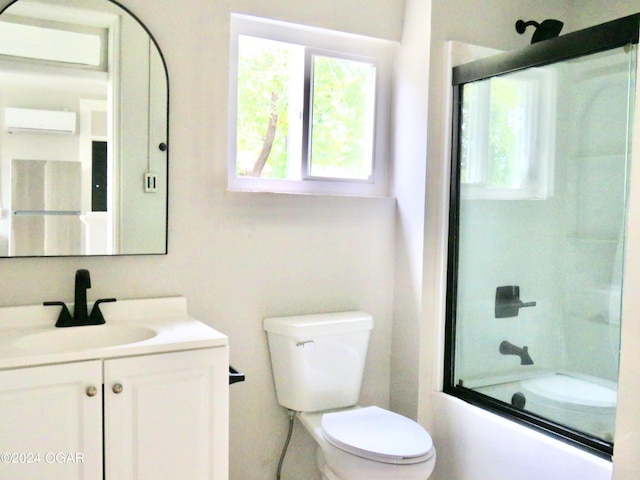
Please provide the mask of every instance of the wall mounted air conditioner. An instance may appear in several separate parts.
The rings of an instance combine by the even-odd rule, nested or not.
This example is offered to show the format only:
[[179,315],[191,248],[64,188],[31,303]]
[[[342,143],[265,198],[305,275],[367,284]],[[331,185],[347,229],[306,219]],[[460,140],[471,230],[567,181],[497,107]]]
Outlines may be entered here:
[[5,130],[11,133],[37,133],[60,134],[76,134],[76,112],[33,109],[5,107],[4,124]]

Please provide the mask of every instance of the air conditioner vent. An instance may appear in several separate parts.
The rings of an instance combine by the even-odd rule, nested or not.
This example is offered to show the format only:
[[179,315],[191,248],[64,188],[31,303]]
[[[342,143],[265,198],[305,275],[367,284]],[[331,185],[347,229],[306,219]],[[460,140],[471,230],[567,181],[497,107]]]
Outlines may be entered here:
[[37,133],[60,134],[76,134],[76,112],[5,107],[4,125],[5,130],[11,133]]

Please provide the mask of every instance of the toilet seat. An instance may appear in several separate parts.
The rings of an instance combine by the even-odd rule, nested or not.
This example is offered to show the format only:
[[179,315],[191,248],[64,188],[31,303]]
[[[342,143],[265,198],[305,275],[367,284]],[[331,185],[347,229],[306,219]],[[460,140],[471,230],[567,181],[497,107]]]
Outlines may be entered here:
[[382,463],[399,464],[413,464],[428,461],[434,454],[433,442],[427,431],[417,423],[405,417],[378,407],[372,406],[368,407],[323,414],[321,423],[323,436],[329,443],[342,450],[357,456]]

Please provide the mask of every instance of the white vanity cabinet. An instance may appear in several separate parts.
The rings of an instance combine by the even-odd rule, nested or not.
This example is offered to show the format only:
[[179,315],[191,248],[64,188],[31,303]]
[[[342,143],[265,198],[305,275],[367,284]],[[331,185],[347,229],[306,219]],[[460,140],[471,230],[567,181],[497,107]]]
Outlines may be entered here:
[[228,384],[228,359],[225,347],[145,356],[104,360],[105,447],[105,480],[174,480],[178,479],[201,480],[227,479],[227,434],[228,403],[226,393]]
[[[228,467],[227,454],[227,405],[228,357],[226,348],[208,348],[195,350],[0,371],[0,479],[20,480],[173,480],[181,478],[192,480],[226,480]],[[104,441],[104,478],[103,473],[103,437]]]
[[51,365],[0,371],[0,478],[15,480],[102,480],[102,361],[96,360],[67,364]]
[[124,300],[101,305],[106,321],[105,325],[58,328],[54,326],[59,311],[43,306],[0,307],[0,480],[228,480],[229,354],[228,337],[189,316],[184,296],[158,299]]

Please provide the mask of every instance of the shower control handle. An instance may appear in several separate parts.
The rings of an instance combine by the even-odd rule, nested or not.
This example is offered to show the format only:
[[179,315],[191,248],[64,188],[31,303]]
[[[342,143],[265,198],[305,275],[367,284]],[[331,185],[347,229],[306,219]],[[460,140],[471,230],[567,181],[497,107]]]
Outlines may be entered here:
[[520,287],[517,285],[510,285],[508,286],[500,286],[496,288],[495,303],[495,318],[508,318],[518,316],[519,310],[520,308],[533,307],[538,303],[536,301],[524,302],[520,300]]

